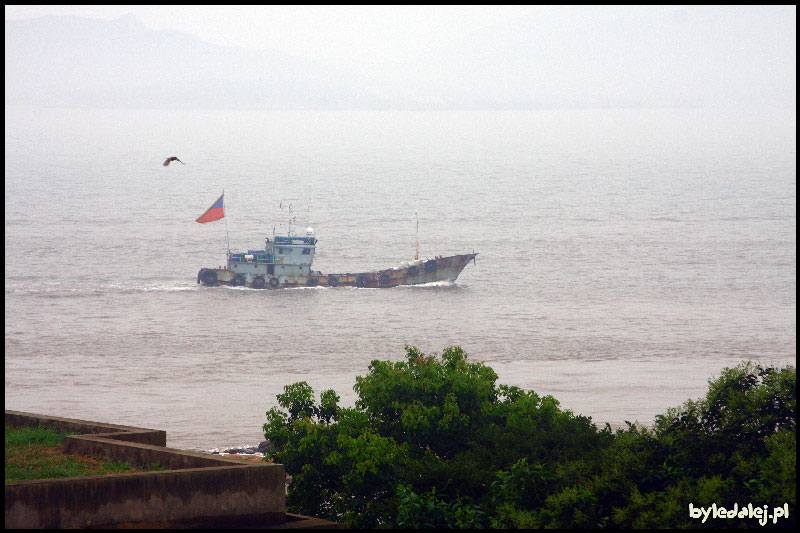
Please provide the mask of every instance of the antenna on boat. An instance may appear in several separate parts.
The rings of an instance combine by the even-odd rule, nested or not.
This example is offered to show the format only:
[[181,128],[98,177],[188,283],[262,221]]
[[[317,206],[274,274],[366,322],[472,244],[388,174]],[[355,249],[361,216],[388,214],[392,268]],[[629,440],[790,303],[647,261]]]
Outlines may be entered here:
[[418,214],[415,210],[416,224],[416,244],[415,261],[419,259],[419,237],[418,233],[419,227]]

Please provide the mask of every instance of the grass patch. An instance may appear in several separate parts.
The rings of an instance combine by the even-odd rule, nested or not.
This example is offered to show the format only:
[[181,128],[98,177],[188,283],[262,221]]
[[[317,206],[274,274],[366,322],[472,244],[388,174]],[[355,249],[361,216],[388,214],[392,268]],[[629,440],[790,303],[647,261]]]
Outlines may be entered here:
[[127,462],[110,459],[93,458],[63,453],[61,445],[65,436],[76,433],[62,432],[51,428],[33,427],[12,428],[5,427],[5,482],[98,475],[143,471],[164,470],[160,465],[154,464],[136,467]]
[[61,444],[65,436],[77,433],[63,432],[54,429],[39,426],[35,427],[23,427],[19,428],[5,427],[5,447],[29,444],[38,444],[46,446],[55,446]]

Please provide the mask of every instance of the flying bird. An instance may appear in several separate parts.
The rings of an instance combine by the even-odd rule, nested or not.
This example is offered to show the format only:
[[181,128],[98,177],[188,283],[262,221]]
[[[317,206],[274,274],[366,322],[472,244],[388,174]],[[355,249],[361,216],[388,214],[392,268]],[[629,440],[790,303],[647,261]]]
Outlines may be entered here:
[[185,165],[181,160],[174,156],[168,158],[164,161],[163,166],[167,166],[173,161],[177,161]]

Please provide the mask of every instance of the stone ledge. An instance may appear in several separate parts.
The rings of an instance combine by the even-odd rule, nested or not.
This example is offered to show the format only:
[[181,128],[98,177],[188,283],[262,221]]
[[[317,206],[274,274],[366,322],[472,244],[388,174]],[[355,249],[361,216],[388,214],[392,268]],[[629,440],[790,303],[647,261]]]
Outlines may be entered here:
[[[46,480],[23,481],[5,484],[5,528],[53,528],[138,527],[161,524],[165,527],[261,527],[294,528],[293,519],[285,513],[285,472],[282,464],[269,464],[166,448],[166,431],[100,423],[6,410],[6,424],[13,426],[45,426],[84,433],[67,437],[63,445],[68,452],[123,460],[138,465],[157,462],[169,470],[160,471]],[[338,524],[305,517],[308,527],[337,527]]]
[[113,435],[115,439],[159,446],[166,446],[166,432],[162,430],[157,430],[127,426],[108,424],[82,420],[50,416],[17,411],[5,410],[5,424],[16,427],[25,426],[29,427],[39,425],[54,428],[62,431],[75,432],[86,434],[106,434]]

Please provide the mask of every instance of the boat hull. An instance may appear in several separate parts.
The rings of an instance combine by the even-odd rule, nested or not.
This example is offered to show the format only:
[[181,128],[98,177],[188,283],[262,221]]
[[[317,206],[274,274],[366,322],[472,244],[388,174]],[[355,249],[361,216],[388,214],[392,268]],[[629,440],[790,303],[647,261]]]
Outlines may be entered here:
[[406,266],[368,272],[335,274],[322,274],[314,271],[307,275],[269,275],[267,271],[235,272],[227,268],[204,268],[199,271],[197,281],[206,286],[240,286],[259,289],[270,289],[319,286],[328,287],[388,288],[404,285],[412,285],[446,281],[455,281],[469,261],[474,261],[478,253],[470,253],[445,257],[437,257],[423,261],[418,261]]

